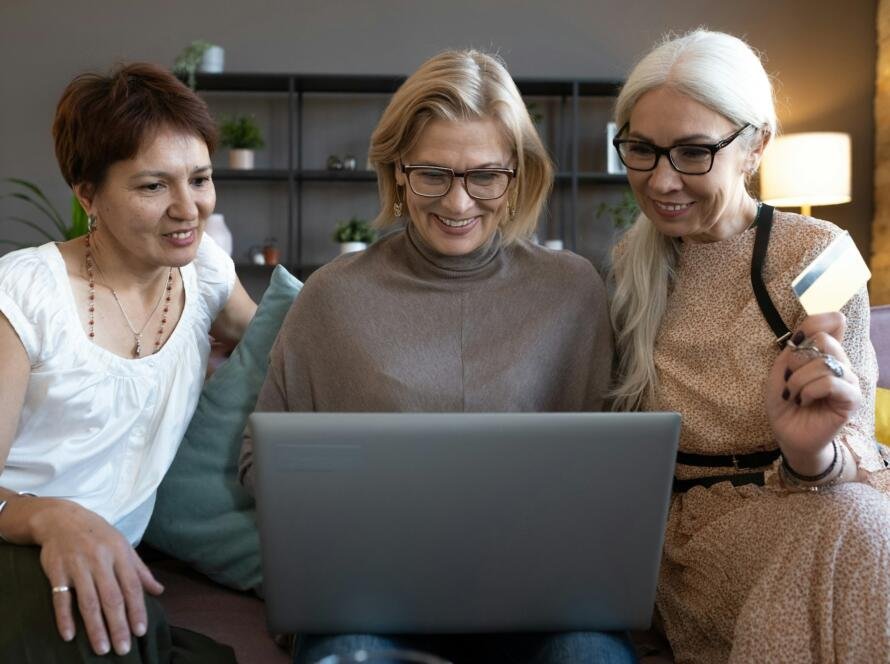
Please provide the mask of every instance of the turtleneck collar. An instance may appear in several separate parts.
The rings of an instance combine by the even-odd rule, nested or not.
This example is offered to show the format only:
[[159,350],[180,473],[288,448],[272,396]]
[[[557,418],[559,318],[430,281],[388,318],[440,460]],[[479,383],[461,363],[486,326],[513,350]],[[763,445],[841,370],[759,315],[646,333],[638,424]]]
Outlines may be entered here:
[[441,254],[430,247],[423,239],[410,220],[406,225],[405,242],[410,266],[420,275],[426,275],[448,279],[473,279],[487,276],[497,270],[502,256],[501,230],[497,230],[488,242],[468,254],[454,256]]

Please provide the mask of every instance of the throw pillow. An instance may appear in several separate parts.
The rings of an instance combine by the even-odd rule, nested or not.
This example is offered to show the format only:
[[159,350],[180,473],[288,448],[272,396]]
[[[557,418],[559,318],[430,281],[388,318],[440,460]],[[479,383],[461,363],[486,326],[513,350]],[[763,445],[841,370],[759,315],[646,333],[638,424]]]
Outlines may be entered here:
[[878,441],[885,445],[890,445],[890,389],[878,387],[876,390],[875,413],[875,436]]
[[254,317],[230,358],[215,371],[204,387],[195,412],[174,461],[159,488],[152,518],[144,537],[146,543],[164,553],[184,562],[219,583],[239,590],[258,589],[262,579],[254,500],[237,481],[238,459],[247,417],[253,410],[267,371],[268,355],[282,321],[303,284],[280,266],[276,266]]

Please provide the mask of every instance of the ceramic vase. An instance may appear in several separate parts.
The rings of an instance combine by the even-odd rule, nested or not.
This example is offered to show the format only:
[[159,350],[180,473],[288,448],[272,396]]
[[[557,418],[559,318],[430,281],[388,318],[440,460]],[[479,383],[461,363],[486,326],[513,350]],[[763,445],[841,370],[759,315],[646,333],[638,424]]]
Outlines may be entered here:
[[205,232],[216,241],[216,242],[227,254],[231,256],[233,252],[233,237],[231,231],[227,226],[223,214],[216,213],[209,215],[206,226]]
[[231,149],[229,152],[229,165],[231,169],[249,170],[254,168],[254,150],[248,149]]
[[361,251],[367,248],[367,243],[361,242],[345,242],[340,244],[340,254],[343,254]]

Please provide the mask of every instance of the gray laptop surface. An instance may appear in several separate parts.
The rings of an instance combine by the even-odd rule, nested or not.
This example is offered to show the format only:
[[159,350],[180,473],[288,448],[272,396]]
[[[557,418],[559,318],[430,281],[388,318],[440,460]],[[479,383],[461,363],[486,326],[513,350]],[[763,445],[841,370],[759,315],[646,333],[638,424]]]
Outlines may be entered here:
[[312,633],[424,633],[641,629],[650,625],[681,418],[676,413],[427,414],[256,413],[249,418],[255,442],[256,492],[268,623],[274,631]]

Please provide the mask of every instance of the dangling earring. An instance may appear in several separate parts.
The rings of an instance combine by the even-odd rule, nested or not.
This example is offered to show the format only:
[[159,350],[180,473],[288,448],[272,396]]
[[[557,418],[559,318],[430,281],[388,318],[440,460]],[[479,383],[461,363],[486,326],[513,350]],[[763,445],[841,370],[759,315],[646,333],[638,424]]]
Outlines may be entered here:
[[509,201],[508,204],[508,215],[510,220],[514,220],[516,213],[516,209],[515,204],[513,201]]
[[400,218],[402,215],[402,203],[401,199],[399,195],[399,189],[397,186],[396,195],[396,200],[393,206],[393,213],[396,218]]
[[88,215],[88,230],[90,234],[95,231],[97,224],[97,219],[95,215]]

